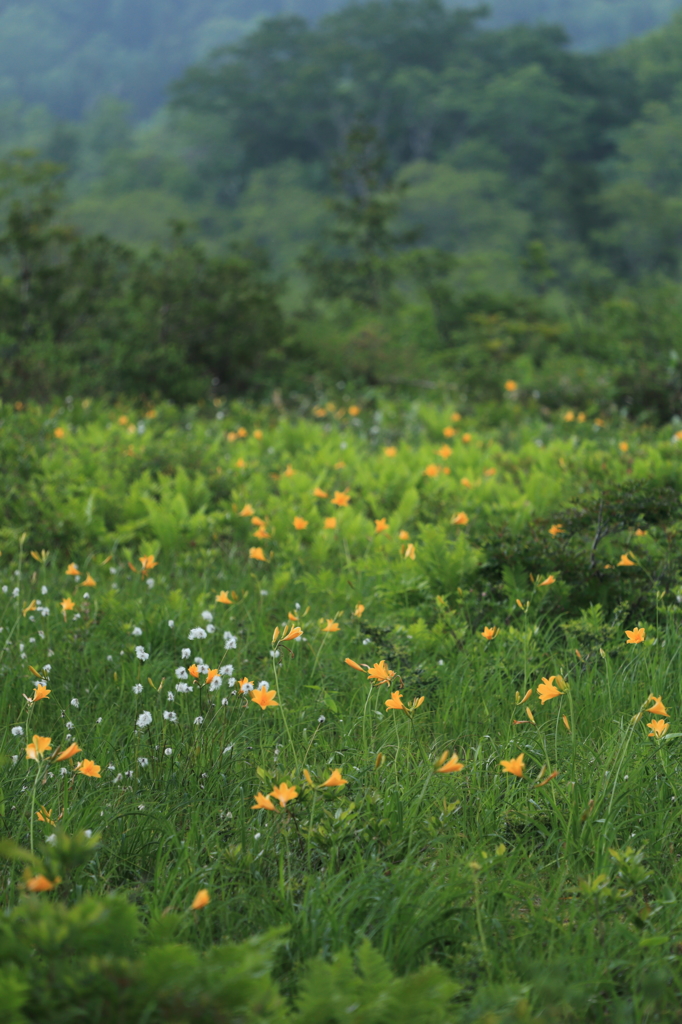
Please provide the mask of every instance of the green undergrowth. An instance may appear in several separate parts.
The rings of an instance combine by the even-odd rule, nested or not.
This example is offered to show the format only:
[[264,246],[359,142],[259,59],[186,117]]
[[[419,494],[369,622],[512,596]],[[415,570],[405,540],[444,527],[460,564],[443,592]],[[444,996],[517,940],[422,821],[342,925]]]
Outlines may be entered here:
[[677,1020],[680,1006],[679,729],[680,671],[680,458],[676,424],[657,431],[566,411],[550,414],[522,406],[511,385],[495,416],[476,417],[433,404],[394,405],[376,395],[345,395],[295,415],[274,407],[115,408],[71,401],[53,409],[1,407],[0,448],[3,479],[0,573],[0,721],[4,878],[0,940],[0,1006],[11,1021],[108,1021],[505,1022]]

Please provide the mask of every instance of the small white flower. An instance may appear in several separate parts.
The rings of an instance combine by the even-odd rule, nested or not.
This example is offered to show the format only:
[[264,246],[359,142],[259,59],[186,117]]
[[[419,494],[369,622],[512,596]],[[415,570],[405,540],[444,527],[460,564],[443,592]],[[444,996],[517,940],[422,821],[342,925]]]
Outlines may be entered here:
[[223,755],[225,755],[231,752],[233,748],[233,744],[229,744],[231,745],[226,746],[223,751]]
[[96,724],[101,724],[103,720],[101,716],[96,720]]
[[167,700],[170,701],[174,701],[175,697],[174,691],[170,690],[169,690],[167,694]]
[[143,691],[143,687],[141,683],[137,683],[132,686],[132,691],[134,694],[138,694],[142,692]]
[[173,748],[167,747],[164,750],[164,755],[167,756],[171,756],[173,752]]
[[12,597],[16,599],[19,595],[20,591],[18,587],[15,587],[12,592]]
[[188,635],[188,639],[192,640],[199,639],[205,639],[207,635],[205,630],[201,627],[196,627],[191,629]]
[[72,706],[77,709],[79,708],[79,702],[78,698],[72,698],[70,702],[71,706]]
[[222,685],[222,679],[219,674],[218,676],[214,677],[209,686],[209,693],[218,690]]
[[364,638],[362,642],[363,645],[366,646],[370,644],[372,642],[370,638]]
[[131,631],[131,635],[134,636],[141,636],[143,632],[141,628],[137,626],[134,626]]
[[138,811],[144,811],[145,809],[145,805],[143,804],[138,805]]
[[[49,616],[50,612],[50,611],[49,607],[43,606],[38,610],[40,610],[40,614],[44,617],[45,617]],[[40,630],[39,633],[41,632]]]
[[320,715],[318,718],[318,724],[324,724],[326,721],[326,719],[324,715]]
[[187,671],[184,666],[180,666],[175,669],[175,675],[178,680],[188,680],[188,675]]
[[204,660],[201,656],[197,656],[195,660],[195,664],[200,667],[204,664]]
[[213,622],[213,615],[209,610],[204,610],[201,614],[202,619],[207,622]]
[[11,728],[11,734],[14,736],[22,736],[24,731],[22,725],[18,725]]
[[121,773],[117,774],[113,780],[113,783],[116,784],[121,782],[123,778],[123,776]]
[[147,588],[152,589],[153,588],[155,584],[155,580],[154,579],[150,577],[151,578],[147,578],[146,582]]
[[271,658],[279,658],[280,656],[280,651],[278,650],[271,650],[270,655]]
[[48,588],[46,585],[42,585],[44,586],[41,586],[41,593],[43,596],[47,594],[48,592]]
[[229,676],[233,675],[233,665],[223,665],[219,670],[221,676],[227,675]]
[[[12,755],[12,761],[13,765],[16,765],[18,761],[18,755]],[[66,771],[66,769],[62,770],[65,771]]]
[[269,690],[269,684],[267,681],[263,680],[259,682],[258,687],[259,690]]
[[82,594],[82,598],[87,601],[90,597],[90,593],[86,591]]
[[68,721],[66,723],[66,728],[67,730],[71,730],[75,728],[74,722]]
[[264,597],[267,596],[268,596],[269,591],[265,589],[261,589],[260,591],[260,595]]
[[81,614],[79,613],[75,613],[72,617],[72,621],[80,620],[81,616]]
[[143,646],[139,645],[135,647],[135,655],[142,663],[149,659],[150,654],[146,652]]
[[57,836],[56,833],[54,833],[46,837],[45,842],[49,844],[55,844],[57,840]]
[[69,769],[67,767],[63,766],[60,770],[60,775],[63,776],[67,775],[69,773]]
[[90,838],[92,837],[92,830],[87,828],[84,832],[85,837],[89,839]]
[[49,674],[51,670],[51,666],[49,663],[42,666],[42,670],[43,675],[49,675]]
[[163,718],[168,721],[175,724],[178,720],[177,714],[173,711],[167,710],[163,712]]
[[212,634],[216,631],[216,628],[214,624],[210,623],[208,623],[206,627],[207,633]]
[[152,714],[148,711],[144,710],[138,717],[136,721],[136,724],[139,729],[143,729],[152,723]]
[[194,725],[197,725],[201,726],[203,724],[204,720],[203,716],[197,716],[194,720]]
[[262,833],[258,832],[254,834],[254,840],[258,840],[261,838],[261,834]]
[[115,765],[112,763],[110,763],[107,767],[108,770],[112,771],[116,771]]
[[193,687],[184,682],[179,682],[176,687],[176,692],[183,693],[189,693],[193,692]]
[[171,629],[173,629],[175,624],[174,621],[175,620],[169,619],[168,622],[168,627]]
[[139,765],[143,768],[146,768],[149,764],[148,758],[144,757],[138,757],[138,761]]
[[237,638],[229,631],[225,631],[223,634],[224,646],[226,650],[236,649],[237,645]]
[[181,659],[183,660],[191,658],[191,649],[189,648],[183,648],[181,652]]
[[222,706],[227,706],[228,704],[228,698],[226,697],[224,697],[221,702]]

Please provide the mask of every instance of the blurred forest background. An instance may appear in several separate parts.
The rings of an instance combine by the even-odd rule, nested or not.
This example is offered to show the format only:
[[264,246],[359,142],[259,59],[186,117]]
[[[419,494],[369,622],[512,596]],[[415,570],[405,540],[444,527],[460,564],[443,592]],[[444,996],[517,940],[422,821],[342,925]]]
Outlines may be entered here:
[[677,0],[503,0],[464,9],[435,0],[375,0],[346,6],[331,0],[0,0],[0,393],[44,397],[54,391],[164,394],[179,401],[272,388],[321,389],[341,377],[370,385],[446,387],[466,398],[494,398],[506,376],[543,403],[619,408],[624,414],[668,419],[682,411],[682,8]]

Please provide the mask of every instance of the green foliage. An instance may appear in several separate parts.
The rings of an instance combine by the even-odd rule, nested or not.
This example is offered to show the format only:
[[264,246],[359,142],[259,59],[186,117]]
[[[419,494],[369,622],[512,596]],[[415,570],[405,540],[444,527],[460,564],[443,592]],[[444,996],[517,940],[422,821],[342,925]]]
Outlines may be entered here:
[[44,397],[55,390],[166,395],[180,402],[203,396],[212,386],[234,395],[255,384],[268,352],[282,340],[283,325],[274,287],[266,278],[262,266],[244,254],[210,258],[201,247],[187,243],[178,229],[172,247],[140,256],[101,237],[84,238],[52,223],[58,196],[55,167],[19,157],[0,167],[8,207],[5,232],[0,236],[0,252],[5,271],[0,289],[0,337],[4,355],[0,386],[3,393]]

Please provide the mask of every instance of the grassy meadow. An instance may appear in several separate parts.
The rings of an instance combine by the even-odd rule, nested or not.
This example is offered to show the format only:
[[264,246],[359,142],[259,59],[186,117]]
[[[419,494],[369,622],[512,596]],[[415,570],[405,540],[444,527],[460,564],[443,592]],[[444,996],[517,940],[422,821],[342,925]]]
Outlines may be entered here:
[[234,403],[135,408],[72,400],[48,408],[5,403],[0,410],[0,457],[3,475],[0,570],[3,912],[0,922],[0,1009],[6,1022],[341,1022],[641,1022],[682,1020],[680,823],[682,520],[679,505],[682,432],[564,408],[550,413],[508,381],[498,403],[473,414],[437,401],[396,401],[370,391],[292,410]]

